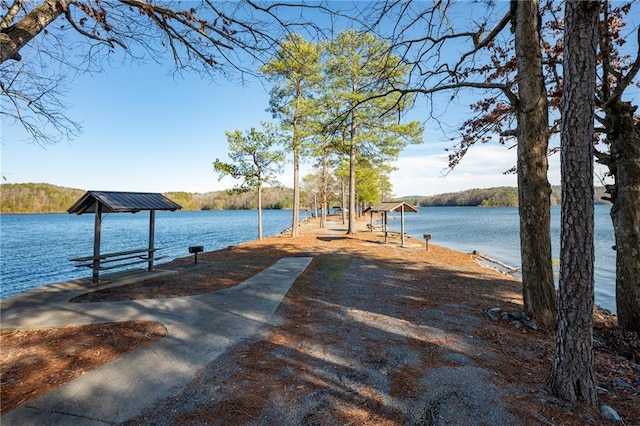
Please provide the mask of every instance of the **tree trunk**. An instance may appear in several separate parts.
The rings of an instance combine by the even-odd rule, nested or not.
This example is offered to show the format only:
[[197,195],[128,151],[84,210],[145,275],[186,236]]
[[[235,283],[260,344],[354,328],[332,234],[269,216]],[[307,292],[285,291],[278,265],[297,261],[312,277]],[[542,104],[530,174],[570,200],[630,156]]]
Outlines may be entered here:
[[594,125],[594,108],[596,65],[596,49],[598,37],[598,3],[594,1],[584,1],[572,0],[565,4],[565,39],[563,70],[564,78],[561,136],[561,169],[562,185],[560,260],[560,272],[558,306],[558,323],[556,337],[556,349],[547,385],[551,392],[564,399],[571,401],[579,399],[595,406],[598,402],[593,365],[592,342],[594,294],[594,257],[593,234],[594,227],[593,204],[593,158],[592,149]]
[[356,205],[355,206],[356,199],[355,195],[356,191],[356,176],[357,160],[356,135],[356,129],[357,127],[355,122],[356,118],[355,110],[353,108],[351,112],[350,135],[349,168],[349,201],[348,224],[347,234],[351,235],[356,233],[356,219],[355,215]]
[[614,229],[616,245],[616,304],[619,327],[624,331],[634,331],[640,334],[640,124],[634,125],[633,115],[636,109],[629,104],[618,99],[605,106],[608,133],[607,137],[610,146],[609,167],[616,181],[608,189],[613,204],[611,214]]
[[293,205],[291,237],[298,237],[299,215],[300,187],[299,155],[299,147],[294,144],[293,153],[294,184],[293,193]]
[[327,215],[328,207],[328,182],[329,178],[328,169],[328,158],[326,152],[322,159],[322,178],[321,201],[321,209],[320,228],[325,228],[326,226]]
[[299,218],[300,214],[299,210],[300,206],[300,178],[299,163],[300,149],[299,118],[300,110],[299,105],[302,91],[301,89],[300,82],[298,82],[296,89],[295,107],[293,121],[293,141],[292,145],[293,157],[294,181],[293,194],[293,205],[292,220],[291,237],[298,237]]
[[342,177],[341,180],[341,214],[342,224],[345,224],[347,219],[346,212],[348,201],[347,199],[348,197],[347,191],[345,189],[346,184],[345,183],[344,177]]
[[262,184],[260,183],[259,182],[257,190],[258,196],[258,240],[261,240],[263,236],[262,217]]
[[355,143],[352,142],[350,150],[349,173],[349,196],[348,209],[349,207],[348,216],[348,227],[347,234],[351,235],[356,233],[356,201],[355,192],[356,181],[357,153]]
[[516,10],[515,43],[518,74],[519,99],[518,106],[518,153],[517,158],[521,257],[524,307],[526,312],[540,323],[553,328],[556,322],[556,294],[554,285],[551,248],[550,217],[550,198],[551,190],[547,175],[548,168],[547,153],[549,136],[547,95],[543,75],[540,44],[538,2],[534,0],[515,2]]

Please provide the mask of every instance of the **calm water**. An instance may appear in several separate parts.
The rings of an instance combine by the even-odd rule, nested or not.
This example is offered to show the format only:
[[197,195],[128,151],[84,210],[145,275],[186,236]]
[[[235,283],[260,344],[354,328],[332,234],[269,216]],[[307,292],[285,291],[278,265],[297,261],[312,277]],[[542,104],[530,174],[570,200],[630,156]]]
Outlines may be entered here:
[[[92,255],[94,216],[89,214],[79,216],[60,213],[61,214],[0,215],[0,297],[4,298],[35,287],[56,282],[90,276],[89,268],[74,268],[69,258]],[[517,208],[438,207],[422,207],[418,214],[405,214],[405,227],[408,234],[421,239],[424,232],[432,235],[432,243],[467,252],[475,250],[516,267],[520,265],[518,219]],[[156,212],[155,246],[163,248],[159,254],[167,257],[157,263],[189,255],[187,248],[194,245],[203,245],[206,252],[257,239],[257,211],[206,211]],[[610,310],[615,311],[615,252],[611,249],[614,239],[609,206],[598,205],[596,209],[596,303]],[[102,252],[112,252],[145,247],[148,242],[148,212],[134,214],[110,214],[104,216],[102,234]],[[264,236],[275,235],[287,229],[291,222],[291,211],[268,210],[263,213]],[[557,259],[559,248],[559,208],[553,207],[552,214],[553,257]],[[392,220],[389,224],[392,229],[400,230],[400,220]]]
[[[422,239],[423,233],[431,233],[431,243],[470,253],[474,250],[514,267],[520,267],[519,222],[517,207],[482,208],[478,207],[421,207],[418,213],[405,213],[405,232],[409,235]],[[611,207],[607,205],[595,205],[595,300],[598,305],[615,312],[615,253],[611,248],[614,244],[614,236],[610,213]],[[560,207],[552,207],[551,214],[552,249],[554,259],[559,259]],[[400,231],[399,214],[394,214],[397,219],[389,221],[390,230]]]

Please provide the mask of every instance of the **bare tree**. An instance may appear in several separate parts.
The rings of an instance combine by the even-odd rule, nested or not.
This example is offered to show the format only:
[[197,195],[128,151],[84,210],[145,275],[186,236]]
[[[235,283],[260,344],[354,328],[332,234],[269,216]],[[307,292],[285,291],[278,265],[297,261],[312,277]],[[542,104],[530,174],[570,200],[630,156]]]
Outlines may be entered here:
[[[523,287],[523,298],[526,312],[531,313],[544,324],[551,326],[555,324],[556,316],[556,297],[551,260],[550,207],[551,188],[547,178],[548,162],[547,157],[549,133],[547,94],[543,73],[539,29],[542,25],[537,0],[527,0],[512,3],[512,11],[515,15],[514,20],[518,94],[518,99],[515,104],[517,112],[517,138],[518,196],[520,208],[520,239],[523,282],[527,276],[527,282]],[[531,281],[537,279],[540,284],[531,286]]]
[[[508,138],[517,137],[518,152],[517,169],[518,173],[523,295],[526,311],[542,324],[552,327],[555,323],[555,297],[551,253],[550,218],[550,188],[547,177],[547,151],[549,135],[545,91],[540,53],[539,18],[536,1],[511,2],[511,7],[498,14],[489,3],[474,16],[474,22],[451,19],[450,14],[460,11],[460,7],[449,1],[433,3],[427,7],[423,4],[386,2],[376,7],[374,24],[395,22],[392,33],[387,35],[392,41],[391,45],[412,68],[407,88],[395,88],[387,93],[422,94],[433,104],[436,94],[445,94],[452,102],[464,90],[470,90],[484,94],[488,92],[495,93],[490,102],[485,102],[478,108],[487,110],[492,102],[499,105],[500,111],[494,118],[515,117],[515,121],[506,121],[514,127],[501,130],[500,136],[502,143]],[[455,167],[476,141],[487,142],[494,136],[489,133],[496,128],[487,123],[475,124],[477,132],[465,134],[450,156],[450,167]],[[440,123],[438,111],[433,107],[429,118]],[[511,22],[515,31],[513,35],[507,31]],[[521,55],[516,59],[513,48]],[[462,53],[454,55],[449,54],[454,50]],[[464,22],[463,26],[456,26],[456,22]]]
[[[608,168],[609,174],[613,181],[605,186],[612,205],[611,216],[615,233],[616,267],[616,304],[619,327],[624,331],[640,333],[640,217],[638,213],[640,209],[640,119],[636,113],[637,107],[623,100],[623,94],[631,86],[640,69],[640,50],[635,53],[635,59],[627,62],[618,51],[617,47],[626,42],[621,34],[621,13],[628,13],[631,4],[612,10],[609,2],[603,2],[603,17],[600,21],[601,80],[597,101],[604,115],[598,118],[605,136],[602,142],[603,150],[594,150],[597,160]],[[640,28],[636,28],[636,35],[640,49]]]
[[[271,56],[286,33],[295,32],[317,36],[323,35],[318,16],[329,15],[329,9],[321,4],[290,3],[222,2],[202,0],[195,2],[170,1],[156,2],[142,0],[15,0],[10,4],[3,2],[0,6],[4,13],[0,19],[0,77],[3,105],[2,112],[3,118],[19,122],[34,141],[44,143],[74,136],[80,127],[65,115],[64,86],[79,72],[100,72],[110,60],[123,57],[134,61],[146,59],[160,60],[169,55],[173,60],[176,72],[193,71],[214,76],[224,75],[243,78]],[[332,6],[331,15],[339,17],[341,12]],[[301,10],[307,11],[310,15],[303,19]],[[326,18],[330,29],[331,19]]]

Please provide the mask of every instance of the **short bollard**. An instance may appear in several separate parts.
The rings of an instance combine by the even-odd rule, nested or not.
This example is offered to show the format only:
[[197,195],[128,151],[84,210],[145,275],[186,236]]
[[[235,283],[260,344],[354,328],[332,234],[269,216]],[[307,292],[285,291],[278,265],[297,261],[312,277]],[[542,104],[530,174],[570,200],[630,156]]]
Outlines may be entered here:
[[188,249],[190,254],[191,253],[194,254],[194,265],[197,265],[197,259],[198,253],[204,252],[203,251],[203,246],[190,246]]
[[424,240],[425,238],[425,243],[426,251],[430,250],[429,249],[429,241],[431,238],[431,234],[423,234]]

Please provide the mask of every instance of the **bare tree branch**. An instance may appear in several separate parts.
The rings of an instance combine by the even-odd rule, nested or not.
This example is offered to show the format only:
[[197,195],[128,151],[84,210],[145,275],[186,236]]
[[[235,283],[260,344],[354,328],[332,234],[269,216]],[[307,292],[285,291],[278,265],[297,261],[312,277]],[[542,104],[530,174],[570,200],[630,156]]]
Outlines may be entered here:
[[68,0],[45,0],[19,21],[15,24],[0,29],[0,64],[10,59],[19,61],[21,58],[19,51],[38,34],[59,17],[64,11],[68,9]]
[[[303,30],[310,36],[324,37],[326,29],[323,24],[333,25],[335,17],[346,18],[348,14],[324,2],[307,4],[302,0],[298,2],[266,3],[250,1],[224,2],[201,0],[197,2],[135,0],[14,0],[0,20],[0,79],[3,83],[1,96],[8,99],[5,105],[11,110],[0,111],[2,116],[21,123],[28,134],[39,143],[47,143],[46,138],[54,141],[77,133],[78,126],[71,120],[65,120],[62,86],[71,80],[79,72],[102,72],[104,64],[117,56],[135,61],[147,58],[158,61],[170,54],[176,72],[193,71],[214,78],[218,76],[244,78],[244,74],[257,75],[256,69],[271,57],[284,35],[298,29]],[[305,10],[315,12],[312,17],[302,15]],[[49,127],[52,132],[41,130],[37,126]],[[43,91],[43,97],[36,96],[38,88]],[[61,84],[52,84],[57,77]]]
[[0,22],[0,29],[6,28],[12,24],[15,18],[19,12],[22,4],[21,0],[15,0],[9,8],[7,12]]

